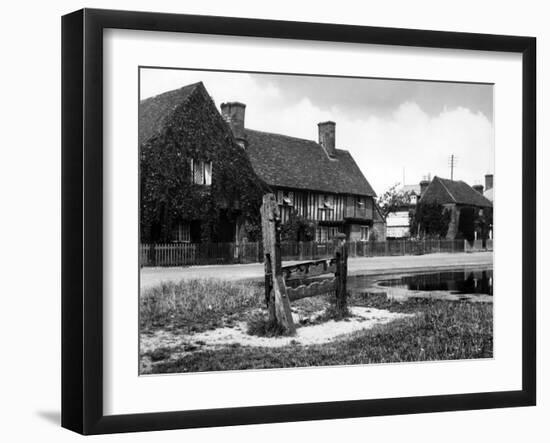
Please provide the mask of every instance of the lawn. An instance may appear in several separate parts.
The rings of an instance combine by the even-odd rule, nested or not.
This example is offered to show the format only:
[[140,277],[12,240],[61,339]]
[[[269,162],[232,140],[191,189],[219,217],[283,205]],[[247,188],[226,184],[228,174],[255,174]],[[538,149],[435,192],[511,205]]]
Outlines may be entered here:
[[[390,301],[380,294],[356,294],[349,298],[348,305],[373,308],[414,315],[353,333],[337,340],[322,344],[304,345],[294,343],[279,347],[242,346],[237,343],[221,346],[210,346],[206,343],[171,343],[142,353],[142,357],[153,362],[146,373],[168,373],[336,365],[484,358],[491,358],[493,354],[493,303],[479,303],[422,299],[409,299],[402,302]],[[263,287],[256,283],[234,283],[206,280],[187,282],[146,291],[141,301],[141,334],[152,334],[159,329],[185,334],[230,325],[239,320],[255,318],[263,303]],[[293,308],[307,314],[328,303],[328,298],[320,296],[293,303]],[[306,321],[301,327],[309,327]]]

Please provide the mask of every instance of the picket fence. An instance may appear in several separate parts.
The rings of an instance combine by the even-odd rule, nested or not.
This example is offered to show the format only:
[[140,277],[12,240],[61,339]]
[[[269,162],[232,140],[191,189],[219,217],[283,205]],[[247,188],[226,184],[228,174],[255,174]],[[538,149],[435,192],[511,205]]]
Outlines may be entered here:
[[[160,244],[140,244],[140,266],[177,266],[256,263],[263,261],[263,250],[261,242],[248,242],[244,243],[182,243]],[[493,240],[477,240],[471,243],[464,240],[391,240],[375,242],[348,242],[348,257],[363,257],[413,255],[419,255],[442,252],[450,253],[463,252],[492,251],[493,247]],[[281,256],[283,261],[296,260],[314,260],[326,258],[335,255],[334,242],[281,242]]]

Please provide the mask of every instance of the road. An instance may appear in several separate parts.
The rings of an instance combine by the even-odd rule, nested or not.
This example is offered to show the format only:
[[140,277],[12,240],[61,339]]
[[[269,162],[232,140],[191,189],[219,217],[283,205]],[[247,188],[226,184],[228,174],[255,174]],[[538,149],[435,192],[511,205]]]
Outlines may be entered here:
[[[415,256],[360,257],[348,259],[348,275],[370,274],[375,275],[415,271],[438,270],[466,267],[493,266],[493,252],[477,252],[475,253],[440,253]],[[184,279],[199,278],[214,278],[227,280],[262,279],[264,270],[263,264],[255,263],[256,264],[222,265],[179,267],[165,267],[141,268],[141,287],[145,288],[155,286],[163,282],[177,282]],[[283,264],[290,264],[299,262],[286,262]]]

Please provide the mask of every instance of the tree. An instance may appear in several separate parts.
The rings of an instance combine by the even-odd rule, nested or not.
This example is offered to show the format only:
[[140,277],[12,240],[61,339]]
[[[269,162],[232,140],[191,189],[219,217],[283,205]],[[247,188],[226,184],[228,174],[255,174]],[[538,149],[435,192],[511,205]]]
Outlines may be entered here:
[[451,211],[444,208],[441,204],[435,203],[423,203],[421,202],[417,204],[415,211],[410,213],[410,225],[412,234],[416,234],[420,237],[434,237],[441,238],[446,237],[451,217]]
[[405,207],[408,208],[410,204],[411,192],[405,191],[398,189],[399,184],[396,183],[377,199],[377,203],[381,210],[383,217],[386,218],[389,213],[397,210],[401,210]]

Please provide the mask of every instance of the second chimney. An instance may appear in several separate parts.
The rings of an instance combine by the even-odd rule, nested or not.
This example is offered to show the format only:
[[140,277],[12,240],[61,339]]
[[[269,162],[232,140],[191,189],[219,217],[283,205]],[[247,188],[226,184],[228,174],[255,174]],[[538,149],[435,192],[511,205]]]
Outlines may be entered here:
[[479,184],[475,184],[477,185],[473,185],[472,188],[477,192],[483,195],[483,191],[484,189],[483,185]]
[[335,122],[329,121],[318,123],[318,127],[319,143],[325,150],[330,157],[335,157]]
[[485,177],[485,189],[488,190],[489,190],[493,188],[493,174],[486,174]]
[[239,102],[228,102],[221,104],[221,112],[224,119],[230,126],[237,143],[244,148],[246,147],[246,134],[244,129],[245,117],[245,111],[246,105]]

